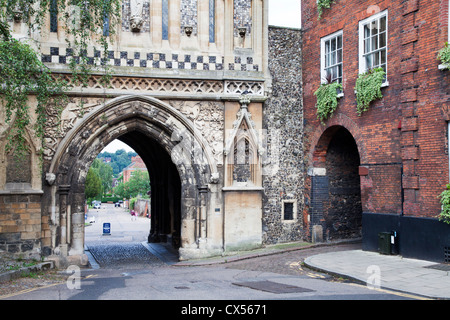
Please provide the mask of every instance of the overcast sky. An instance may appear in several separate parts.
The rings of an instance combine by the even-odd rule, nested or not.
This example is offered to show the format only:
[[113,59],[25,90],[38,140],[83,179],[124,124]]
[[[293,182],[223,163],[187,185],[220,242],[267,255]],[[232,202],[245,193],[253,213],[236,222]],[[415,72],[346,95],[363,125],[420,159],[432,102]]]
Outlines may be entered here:
[[301,28],[301,17],[300,0],[269,0],[269,25],[288,27]]
[[[300,0],[269,0],[269,24],[271,25],[287,27],[300,28],[301,23]],[[114,152],[119,149],[124,149],[127,151],[132,151],[132,149],[127,145],[123,143],[118,140],[115,140],[106,147],[103,151]]]

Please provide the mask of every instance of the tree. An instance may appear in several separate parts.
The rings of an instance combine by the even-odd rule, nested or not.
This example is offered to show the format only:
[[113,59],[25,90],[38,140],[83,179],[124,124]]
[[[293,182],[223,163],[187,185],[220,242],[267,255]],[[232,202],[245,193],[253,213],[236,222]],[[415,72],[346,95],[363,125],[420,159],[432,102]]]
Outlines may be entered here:
[[96,158],[93,162],[91,166],[91,168],[95,169],[99,177],[100,177],[103,190],[103,193],[106,194],[111,189],[112,185],[113,171],[111,167],[107,164],[103,163],[100,159]]
[[96,169],[91,167],[88,171],[86,178],[85,187],[85,195],[87,199],[92,199],[101,196],[102,192],[102,185],[101,180]]
[[127,199],[138,196],[140,194],[145,196],[150,189],[150,185],[149,176],[148,172],[144,171],[136,170],[128,182],[120,182],[116,188],[114,189],[114,193],[119,196]]

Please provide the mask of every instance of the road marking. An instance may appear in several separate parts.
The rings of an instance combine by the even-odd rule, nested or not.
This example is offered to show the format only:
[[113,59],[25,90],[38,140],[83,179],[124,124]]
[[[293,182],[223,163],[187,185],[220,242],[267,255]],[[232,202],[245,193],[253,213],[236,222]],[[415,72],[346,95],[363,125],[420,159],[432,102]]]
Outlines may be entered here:
[[[43,286],[40,286],[33,288],[23,290],[13,293],[6,295],[0,296],[0,300],[2,299],[6,299],[12,297],[28,293],[33,291],[47,288],[52,287],[58,285],[64,284],[67,281],[63,281],[59,282]],[[81,277],[81,280],[85,280],[96,277],[99,275],[88,275],[84,277]]]
[[43,289],[58,285],[62,284],[65,282],[61,282],[52,284],[49,285],[43,286],[27,289],[13,293],[6,295],[0,296],[0,299],[4,299],[27,293],[40,289]]
[[[375,288],[370,288],[370,290],[374,290],[380,292],[390,294],[399,296],[413,299],[418,300],[434,300],[434,299],[421,296],[392,290],[387,289]],[[363,287],[366,287],[367,289],[367,286],[355,283],[348,283],[348,285]]]
[[314,273],[312,273],[308,272],[307,275],[308,276],[312,278],[316,278],[323,279],[326,277],[320,274]]

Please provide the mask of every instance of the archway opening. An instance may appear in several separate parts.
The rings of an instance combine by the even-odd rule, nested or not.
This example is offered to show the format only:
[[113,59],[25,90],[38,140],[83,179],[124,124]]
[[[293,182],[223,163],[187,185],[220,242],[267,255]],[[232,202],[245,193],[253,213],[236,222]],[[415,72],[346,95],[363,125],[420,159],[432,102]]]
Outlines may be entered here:
[[[129,148],[109,152],[102,150],[91,166],[90,171],[105,167],[109,165],[112,178],[111,186],[107,192],[103,192],[97,201],[88,198],[87,192],[90,187],[90,173],[86,176],[85,186],[87,206],[85,233],[85,243],[91,254],[96,253],[96,257],[106,256],[106,253],[97,251],[109,251],[107,244],[120,242],[129,244],[142,242],[167,244],[165,248],[169,248],[170,252],[175,253],[172,249],[178,249],[180,245],[181,213],[181,181],[176,167],[167,151],[155,140],[138,131],[130,131],[115,139]],[[146,248],[152,250],[147,243]],[[105,178],[103,174],[102,178],[103,182]]]
[[311,174],[311,228],[312,240],[316,242],[346,239],[360,238],[362,227],[362,212],[360,178],[359,174],[360,158],[356,142],[351,133],[345,128],[341,126],[332,126],[323,133],[316,146],[314,153],[314,167]]
[[340,239],[359,238],[361,234],[362,208],[361,201],[361,193],[359,171],[360,159],[356,143],[349,131],[344,128],[340,128],[334,135],[329,144],[326,159],[326,168],[329,180],[329,204],[326,209],[325,220],[325,227],[327,239],[331,240]]

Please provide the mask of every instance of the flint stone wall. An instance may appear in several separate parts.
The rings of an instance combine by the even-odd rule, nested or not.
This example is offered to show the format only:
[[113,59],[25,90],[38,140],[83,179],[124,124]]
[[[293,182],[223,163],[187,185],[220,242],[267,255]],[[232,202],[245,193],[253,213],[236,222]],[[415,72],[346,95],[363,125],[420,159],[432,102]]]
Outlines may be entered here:
[[[269,244],[302,240],[304,235],[303,224],[303,212],[304,202],[303,193],[305,172],[303,158],[303,125],[301,49],[302,34],[300,30],[280,27],[269,27],[269,68],[272,79],[271,93],[264,106],[264,114],[263,127],[267,132],[267,156],[263,170],[263,184],[265,192],[263,198],[263,243]],[[283,211],[283,202],[294,202],[294,220],[284,220]]]

